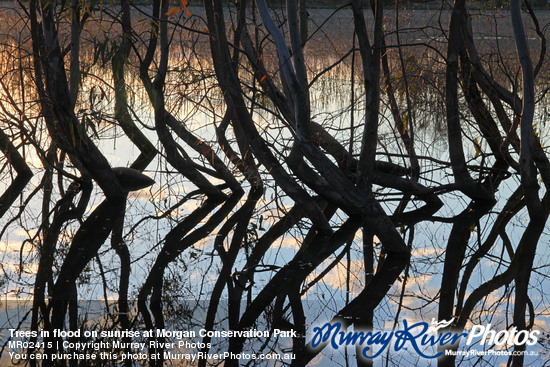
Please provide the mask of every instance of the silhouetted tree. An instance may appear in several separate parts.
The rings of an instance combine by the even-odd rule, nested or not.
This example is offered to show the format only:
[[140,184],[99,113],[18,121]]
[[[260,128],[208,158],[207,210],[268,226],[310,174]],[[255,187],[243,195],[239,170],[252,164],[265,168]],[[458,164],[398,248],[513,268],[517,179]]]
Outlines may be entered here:
[[[109,329],[165,329],[179,318],[191,329],[190,313],[203,312],[199,327],[207,329],[294,328],[300,335],[292,339],[293,366],[305,366],[324,349],[308,347],[308,291],[323,284],[346,256],[347,298],[330,317],[358,328],[377,327],[377,308],[387,304],[396,326],[410,296],[420,301],[419,314],[435,302],[439,320],[454,320],[450,327],[463,330],[468,322],[496,311],[479,309],[494,291],[505,289],[498,307],[510,313],[517,330],[533,329],[537,311],[530,297],[535,256],[549,216],[550,162],[535,123],[536,110],[548,91],[545,30],[528,1],[523,4],[539,42],[537,55],[529,49],[520,0],[510,2],[516,56],[505,52],[497,39],[483,43],[474,38],[475,23],[465,0],[457,0],[449,7],[444,2],[436,13],[441,21],[405,27],[406,11],[381,0],[371,0],[368,8],[359,0],[323,13],[323,20],[313,18],[310,1],[287,0],[282,9],[271,9],[267,0],[205,0],[199,9],[184,1],[155,0],[145,7],[126,0],[110,7],[98,2],[32,0],[18,3],[19,38],[16,43],[5,42],[6,57],[22,66],[3,70],[0,143],[5,159],[1,168],[6,191],[0,197],[1,239],[16,228],[24,229],[30,255],[19,262],[38,265],[31,275],[31,330],[78,329],[91,327],[79,307],[91,278],[97,278],[105,304],[102,317],[94,326]],[[443,242],[430,244],[442,253],[425,268],[412,254],[420,248],[432,223],[440,223],[448,230]],[[247,338],[237,337],[200,349],[238,353],[251,348],[278,350],[278,340],[262,340],[261,346]],[[342,79],[335,81],[348,97],[339,110],[319,101],[317,94],[335,74]],[[437,273],[438,292],[427,297],[409,291],[411,278]],[[334,39],[325,30],[339,13],[349,17],[350,27]],[[352,256],[360,262],[359,289],[351,293]],[[432,111],[441,113],[443,145],[426,132],[438,129]],[[165,366],[164,348],[150,347],[148,353],[163,357],[146,361],[151,366]],[[316,48],[334,50],[335,57],[318,67]],[[125,146],[125,165],[106,145]],[[278,246],[290,237],[296,247],[283,256]],[[193,300],[190,310],[178,302],[178,291]],[[440,357],[438,366],[455,366],[455,356]],[[42,366],[64,365],[64,361],[43,360]],[[509,360],[512,366],[523,366],[522,355]],[[92,361],[71,360],[68,366],[89,365]],[[357,353],[357,365],[373,365]],[[223,366],[239,366],[239,360],[227,359]],[[527,217],[523,228],[509,224]],[[60,352],[55,343],[46,348],[48,353]],[[482,271],[489,260],[499,265]],[[201,359],[197,364],[204,367],[212,361]]]

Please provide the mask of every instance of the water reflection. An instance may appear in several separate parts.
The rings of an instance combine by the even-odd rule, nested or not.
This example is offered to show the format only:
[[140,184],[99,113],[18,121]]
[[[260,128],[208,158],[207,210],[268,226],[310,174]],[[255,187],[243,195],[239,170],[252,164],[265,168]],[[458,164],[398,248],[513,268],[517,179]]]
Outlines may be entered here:
[[[411,98],[417,137],[415,148],[419,156],[437,158],[422,159],[423,171],[419,182],[429,187],[436,183],[454,183],[445,139],[444,70],[442,59],[445,38],[437,23],[448,24],[447,13],[440,20],[435,12],[417,11],[405,15],[409,31],[403,32],[401,42],[419,44],[405,48],[405,66]],[[354,152],[359,150],[364,110],[364,90],[360,68],[351,71],[351,55],[341,59],[352,47],[351,13],[346,10],[331,18],[305,46],[309,80],[315,80],[310,90],[313,119]],[[129,194],[123,236],[132,256],[132,292],[137,293],[161,249],[166,234],[204,203],[204,198],[192,193],[197,188],[167,164],[163,156],[159,154],[145,172],[156,180],[156,184],[147,190]],[[206,37],[176,28],[167,78],[166,108],[202,140],[215,144],[217,140],[215,126],[220,124],[224,113],[224,102],[215,78]],[[140,153],[115,120],[111,70],[107,60],[109,43],[118,31],[115,27],[106,32],[102,25],[89,22],[85,30],[91,42],[83,44],[81,61],[83,70],[78,117],[113,166],[129,166]],[[29,145],[24,157],[38,174],[44,170],[43,159],[17,131],[17,124],[9,114],[28,115],[23,123],[31,125],[38,143],[50,144],[33,92],[28,44],[20,41],[28,39],[28,30],[20,20],[12,28],[0,30],[3,36],[2,47],[2,79],[6,86],[0,97],[5,108],[2,115],[2,128],[10,132],[16,142]],[[416,230],[413,267],[404,288],[404,303],[400,299],[402,283],[393,286],[388,301],[381,305],[380,327],[391,318],[398,303],[405,307],[401,315],[410,319],[438,317],[434,301],[438,295],[444,251],[452,224],[425,223]],[[202,300],[208,297],[218,279],[223,264],[214,254],[230,250],[229,240],[216,249],[214,243],[220,228],[216,227],[207,238],[195,242],[184,258],[178,258],[166,271],[166,292],[175,298]],[[14,244],[26,240],[39,241],[41,193],[29,205],[20,219],[6,225],[3,259],[6,278],[4,295],[31,295],[38,249],[25,245],[17,258]],[[362,237],[356,236],[351,242],[349,259],[338,259],[338,252],[331,256],[307,279],[307,284],[330,267],[322,281],[307,291],[307,296],[321,300],[324,310],[316,310],[318,316],[337,311],[346,295],[356,296],[365,287]],[[279,268],[288,263],[297,253],[311,224],[303,220],[290,229],[267,251],[262,264],[268,269],[255,275],[249,298],[260,292]],[[120,272],[120,263],[111,250],[104,246],[97,258],[82,275],[80,287],[91,299],[117,299],[115,282]],[[488,65],[499,63],[499,67],[517,69],[514,52],[510,45],[509,29],[502,24],[505,20],[491,13],[478,13],[476,17],[476,34],[491,34],[491,24],[498,23],[503,33],[500,37],[480,36],[475,38]],[[270,180],[265,169],[261,168],[269,184],[254,216],[249,236],[250,250],[278,219],[289,212],[291,203]],[[288,153],[292,133],[276,115],[275,105],[259,97],[254,105],[249,101],[259,131],[277,154],[284,157]],[[151,103],[139,77],[138,59],[131,59],[128,64],[128,91],[133,116],[150,141],[158,142]],[[396,130],[386,100],[383,95],[379,155],[384,160],[396,160],[396,155],[402,155],[403,147],[395,143]],[[404,75],[400,73],[395,39],[392,35],[392,12],[386,21],[393,86],[396,90],[401,111],[405,111]],[[499,243],[482,263],[468,288],[467,294],[501,268],[499,253],[505,250],[505,245]],[[437,216],[450,219],[464,210],[470,203],[461,195],[454,192],[443,195],[444,205]],[[537,319],[537,325],[548,331],[544,313],[547,308],[544,290],[548,282],[544,274],[535,274],[534,284],[540,284],[540,291],[532,291],[540,300],[535,311],[544,315]],[[377,194],[388,213],[396,210],[398,203],[390,197],[397,191],[377,186]],[[506,292],[492,294],[486,301],[498,310],[493,314],[507,316],[502,299]],[[473,142],[465,144],[468,164],[484,165]],[[483,235],[503,206],[502,202],[478,224]],[[80,223],[71,223],[64,232],[60,253],[64,252]],[[539,134],[543,134],[547,115],[547,101],[538,103]],[[508,198],[518,185],[517,178],[513,176],[499,192],[501,198]],[[479,136],[469,114],[464,112],[464,130],[472,137]],[[311,13],[312,23],[322,23],[330,14],[330,10],[316,10]],[[279,71],[277,61],[269,58],[266,62],[269,75],[276,77]],[[90,214],[99,204],[102,197],[97,190],[85,211]],[[250,258],[248,250],[238,254],[236,266],[240,271]],[[205,158],[192,148],[181,149],[197,162],[204,162]],[[548,250],[543,248],[536,266],[544,269],[547,263]],[[511,226],[525,227],[527,216],[523,210]],[[242,76],[244,86],[256,83],[251,74]],[[517,244],[522,231],[510,232],[510,241]],[[344,213],[338,212],[332,223],[336,226],[343,221]],[[474,227],[469,251],[473,253],[477,233]],[[96,274],[102,274],[110,285],[104,289]],[[349,129],[352,119],[357,127],[353,142]],[[499,59],[492,53],[496,46],[507,51],[499,54]],[[236,169],[232,172],[242,182],[245,176]],[[22,256],[28,266],[23,272],[19,266]],[[537,51],[534,37],[530,37],[535,59]],[[36,175],[32,184],[37,188],[42,175]],[[4,16],[16,18],[15,12],[7,11]],[[60,187],[53,187],[53,194],[60,196]],[[548,69],[542,69],[541,80],[545,80]],[[272,51],[273,45],[266,44],[266,55]],[[222,350],[227,346],[220,342],[215,348]],[[66,171],[76,174],[77,170],[68,166]],[[475,317],[485,318],[481,308]],[[28,232],[15,232],[24,225]],[[206,216],[196,226],[207,224]],[[136,24],[147,30],[145,21]],[[421,29],[414,27],[419,23],[428,26]],[[193,14],[201,14],[201,9],[192,9]],[[538,86],[541,90],[547,87],[542,81]],[[170,305],[176,311],[179,306],[174,302]],[[225,157],[225,165],[231,166],[229,158]],[[477,142],[484,150],[486,142]],[[215,153],[224,156],[217,146]],[[25,54],[22,60],[13,56]],[[246,198],[241,198],[239,208]]]

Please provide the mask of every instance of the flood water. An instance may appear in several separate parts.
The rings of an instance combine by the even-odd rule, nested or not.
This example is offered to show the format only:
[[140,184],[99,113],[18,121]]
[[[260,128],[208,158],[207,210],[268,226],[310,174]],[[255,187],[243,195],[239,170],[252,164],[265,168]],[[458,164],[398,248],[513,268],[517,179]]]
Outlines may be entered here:
[[[429,187],[453,182],[446,137],[444,88],[445,70],[442,58],[445,54],[449,13],[430,10],[399,10],[399,41],[395,34],[395,13],[389,9],[384,20],[392,79],[401,111],[406,111],[406,93],[398,51],[401,46],[413,112],[412,121],[416,135],[415,148],[419,157],[432,157],[437,159],[421,159],[422,173],[419,182]],[[312,34],[305,47],[313,119],[357,155],[360,149],[365,94],[359,56],[346,55],[353,46],[353,20],[350,10],[311,9],[309,27]],[[167,232],[202,203],[205,198],[192,196],[175,210],[170,210],[196,188],[159,156],[143,172],[157,182],[148,189],[130,193],[127,205],[123,237],[130,250],[132,265],[130,298],[134,300],[160,250]],[[223,97],[217,87],[207,37],[173,26],[171,54],[166,92],[167,109],[204,141],[216,145],[215,125],[220,124],[224,111]],[[81,116],[89,116],[89,133],[113,167],[128,166],[138,157],[139,151],[114,122],[114,101],[110,63],[106,61],[114,51],[109,41],[120,32],[109,19],[118,9],[106,8],[104,17],[97,15],[83,31],[82,66]],[[2,297],[5,308],[1,320],[4,329],[11,327],[23,318],[20,310],[6,302],[29,302],[37,269],[42,193],[30,195],[40,182],[44,168],[38,153],[30,148],[24,158],[36,174],[24,194],[30,202],[19,216],[16,208],[1,219],[0,249]],[[409,274],[401,300],[402,281],[395,284],[376,312],[375,329],[392,329],[398,302],[403,305],[400,316],[409,320],[430,320],[437,317],[437,304],[445,249],[452,225],[449,219],[416,224]],[[12,3],[4,3],[0,12],[0,56],[3,87],[0,98],[4,107],[0,127],[20,140],[10,114],[18,116],[27,127],[37,123],[37,141],[48,142],[49,138],[37,114],[36,96],[33,92],[27,23]],[[198,242],[167,268],[165,276],[167,323],[175,328],[196,328],[204,318],[208,299],[222,266],[213,246],[218,227],[209,236]],[[322,323],[364,288],[362,238],[359,231],[352,242],[349,258],[343,257],[306,295],[308,326]],[[474,40],[487,67],[507,88],[521,78],[507,10],[472,10]],[[81,276],[78,292],[83,300],[92,301],[88,308],[89,315],[101,318],[104,304],[114,305],[117,298],[116,282],[120,272],[120,262],[106,243]],[[550,239],[547,227],[541,239],[531,279],[531,292],[536,328],[550,332],[549,288]],[[138,75],[138,59],[130,59],[128,85],[133,117],[147,137],[162,151],[155,131],[153,110]],[[269,102],[259,102],[253,109],[254,122],[277,156],[285,156],[291,147],[292,137]],[[293,203],[266,177],[267,188],[258,205],[256,236],[264,234]],[[265,269],[282,267],[296,255],[310,223],[305,220],[282,236],[263,258]],[[395,143],[397,134],[388,105],[387,96],[382,93],[378,159],[408,165],[402,157],[403,146]],[[474,317],[479,321],[508,326],[511,313],[511,288],[492,293]],[[535,117],[535,129],[543,144],[549,141],[550,97],[543,91],[550,87],[550,69],[547,62],[540,72],[536,86],[539,97]],[[497,206],[478,223],[479,231],[472,230],[469,255],[478,247],[477,236],[485,237],[509,197],[518,187],[519,175],[513,172],[497,192]],[[482,165],[476,146],[487,149],[462,99],[465,153],[470,166]],[[476,269],[468,289],[468,293],[501,270],[505,243],[498,243]],[[442,196],[444,206],[435,214],[439,218],[451,219],[467,208],[468,202],[460,193],[452,192]],[[516,215],[507,228],[509,241],[516,246],[529,219],[526,209]],[[149,8],[135,10],[134,26],[144,38],[134,40],[136,49],[144,51]],[[192,17],[174,17],[173,22],[202,30],[204,14],[201,8],[189,7]],[[374,187],[387,213],[393,212],[399,204],[386,187]],[[64,253],[80,224],[76,221],[65,229],[58,245],[60,254]],[[540,43],[527,16],[528,39],[534,62],[538,60]],[[345,353],[327,351],[317,365],[345,364]],[[250,297],[256,295],[275,273],[271,270],[257,274]],[[265,40],[265,31],[250,28],[251,35],[265,43],[265,55],[273,55],[273,44]],[[418,360],[402,352],[389,365],[415,365]],[[338,257],[340,249],[319,267],[306,282],[311,281]],[[103,199],[96,188],[86,212],[91,213]],[[277,59],[265,57],[269,75],[277,75]],[[550,23],[550,11],[540,11],[539,22],[543,25]],[[5,174],[0,185],[0,193],[10,184],[9,175]],[[236,268],[243,267],[247,259],[243,253],[236,262]],[[194,150],[185,149],[198,162],[204,160]],[[219,340],[213,349],[223,351],[227,344]],[[541,351],[550,346],[542,342],[534,348]],[[243,80],[254,84],[252,75],[242,75]],[[494,356],[495,366],[508,359]],[[464,365],[475,365],[475,359],[467,359]],[[12,98],[20,110],[10,107]],[[220,312],[220,323],[227,316]],[[68,26],[64,18],[60,28]]]

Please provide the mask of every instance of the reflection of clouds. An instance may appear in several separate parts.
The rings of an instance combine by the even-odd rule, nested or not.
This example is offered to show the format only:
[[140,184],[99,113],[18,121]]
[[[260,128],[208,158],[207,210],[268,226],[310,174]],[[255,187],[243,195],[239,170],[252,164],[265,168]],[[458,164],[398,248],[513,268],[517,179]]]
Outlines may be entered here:
[[545,317],[536,317],[534,321],[533,331],[534,330],[542,330],[546,331],[550,330],[550,325],[547,318]]
[[267,229],[273,225],[277,222],[287,213],[292,209],[293,205],[286,204],[282,206],[273,206],[273,203],[268,202],[263,198],[258,200],[257,208],[262,208],[259,214],[261,214],[263,218],[263,224],[262,222],[263,227]]
[[[29,294],[28,291],[23,288],[19,287],[15,287],[11,288],[2,293],[2,300],[5,301],[13,301],[28,302],[32,302],[32,298]],[[4,306],[8,304],[6,304],[1,305]]]
[[[346,290],[346,280],[349,273],[350,293],[353,294],[357,294],[364,288],[364,265],[362,260],[351,259],[350,268],[347,268],[347,261],[345,260],[340,261],[330,272],[323,277],[322,283],[336,290]],[[329,260],[324,262],[322,269],[329,265],[333,260]],[[316,276],[323,270],[318,270],[314,276]]]
[[22,238],[27,238],[28,234],[26,230],[24,228],[18,227],[18,228],[11,230],[11,233]]
[[[512,303],[515,302],[515,298],[513,294],[512,294],[507,297],[501,293],[503,292],[499,290],[500,291],[495,291],[486,296],[485,301],[487,304],[491,305],[496,304],[501,302],[505,302],[507,301]],[[500,311],[504,313],[504,310]]]
[[158,202],[166,198],[178,196],[184,196],[188,192],[194,189],[193,185],[187,182],[168,183],[164,182],[160,182],[158,183],[163,186],[158,188],[158,184],[153,186],[150,190],[142,190],[135,192],[135,194],[146,193],[150,196],[148,198]]
[[150,200],[152,196],[150,192],[146,190],[139,190],[137,191],[133,191],[129,193],[128,198],[131,200],[135,200],[146,201]]
[[[15,273],[23,273],[31,275],[36,275],[36,274],[38,270],[38,263],[26,263],[20,264],[18,260],[17,262],[4,262],[2,265],[4,271],[7,271]],[[21,267],[20,265],[22,265],[22,269]]]
[[[362,242],[363,238],[363,231],[361,230],[355,231],[354,242]],[[380,244],[380,242],[379,238],[375,235],[373,235],[373,243],[376,244]]]
[[[178,208],[180,209],[178,210],[188,213],[190,213],[194,211],[198,208],[199,208],[201,203],[197,201],[193,200],[191,200],[186,202]],[[208,219],[208,218],[209,217],[205,218]]]
[[434,257],[439,256],[445,251],[442,249],[433,247],[431,248],[427,247],[423,247],[421,248],[415,248],[410,254],[414,257]]
[[[200,250],[204,250],[209,248],[212,247],[212,246],[217,230],[214,233],[214,231],[207,237],[201,239],[193,244],[192,248],[195,249]],[[228,248],[225,249],[228,250]]]
[[[320,353],[308,363],[308,366],[322,366],[323,359],[324,357],[323,353]],[[325,351],[324,351],[325,353],[327,352]]]
[[[494,327],[498,327],[502,329],[506,329],[506,318],[510,316],[511,310],[515,301],[515,297],[513,292],[504,294],[503,289],[496,290],[488,295],[476,305],[472,312],[470,318],[474,321],[466,325],[475,325],[484,322],[491,322]],[[511,307],[508,310],[501,306],[507,304]],[[470,295],[468,292],[466,298]]]
[[297,250],[301,247],[302,241],[302,239],[291,236],[285,236],[279,241],[279,246],[285,248],[289,248]]
[[[189,282],[193,287],[197,287],[197,290],[204,285],[211,285],[215,284],[219,276],[219,272],[213,272],[205,273],[205,269],[198,267],[189,273]],[[206,293],[202,293],[198,294],[195,294],[195,299],[200,300],[200,297]]]
[[434,275],[428,274],[411,274],[407,279],[404,292],[404,296],[402,300],[400,300],[403,285],[401,280],[397,281],[391,288],[389,301],[393,306],[397,306],[401,301],[404,308],[402,312],[403,317],[405,317],[409,320],[417,319],[419,315],[414,311],[406,311],[409,309],[423,308],[422,321],[429,321],[433,317],[437,318],[437,310],[431,310],[424,307],[429,300],[435,298],[439,291],[439,284],[435,284],[433,280],[437,280]]
[[[130,202],[139,201],[146,203],[151,203],[157,207],[157,210],[165,211],[170,209],[184,199],[185,195],[189,192],[195,189],[193,185],[185,183],[168,185],[169,184],[162,183],[162,187],[159,188],[158,185],[154,185],[151,189],[147,189],[131,192],[130,192],[128,197]],[[194,198],[190,198],[178,206],[173,208],[172,216],[177,216],[183,213],[189,213],[200,207],[202,200]]]
[[38,168],[43,168],[43,164],[39,157],[33,154],[28,154],[26,155],[25,156],[25,162],[29,167]]
[[[430,282],[437,280],[434,275],[428,274],[421,274],[419,275],[410,275],[407,279],[405,290],[406,294],[415,295],[419,296],[418,291],[421,290],[423,298],[430,297],[435,297],[439,290],[440,285],[436,282],[430,286]],[[401,282],[398,283],[399,288],[401,288]]]
[[429,283],[429,282],[433,277],[433,275],[427,274],[418,274],[420,275],[409,276],[407,281],[410,286],[414,285],[423,286]]
[[21,253],[22,248],[23,250],[23,255],[28,255],[33,252],[33,247],[28,243],[27,243],[23,246],[21,241],[14,242],[0,241],[0,252],[4,254],[17,254]]

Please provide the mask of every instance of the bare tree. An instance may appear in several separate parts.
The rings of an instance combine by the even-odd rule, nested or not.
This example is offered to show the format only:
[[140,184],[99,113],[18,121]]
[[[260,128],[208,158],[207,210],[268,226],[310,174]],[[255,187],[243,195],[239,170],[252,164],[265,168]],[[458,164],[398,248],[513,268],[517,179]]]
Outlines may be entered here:
[[[184,324],[187,328],[246,330],[254,328],[296,330],[291,349],[297,359],[281,362],[304,367],[322,352],[329,340],[312,349],[309,337],[312,316],[306,302],[316,300],[311,291],[330,288],[329,277],[342,267],[346,275],[344,299],[331,310],[323,310],[327,322],[342,322],[342,328],[373,329],[390,319],[395,329],[403,316],[436,312],[438,320],[453,320],[449,328],[464,330],[469,323],[500,314],[520,331],[533,329],[540,307],[533,304],[533,276],[543,285],[548,274],[534,262],[549,214],[550,163],[535,121],[548,91],[545,28],[528,2],[511,1],[511,20],[517,56],[503,50],[497,34],[486,44],[474,37],[478,25],[464,0],[423,13],[420,25],[406,25],[407,10],[380,0],[371,1],[368,8],[359,0],[313,15],[312,2],[287,0],[280,9],[265,0],[205,0],[199,9],[184,1],[155,0],[147,7],[127,0],[112,6],[73,0],[69,3],[31,0],[9,10],[20,19],[17,43],[3,40],[7,56],[22,67],[2,70],[0,145],[4,156],[1,172],[6,183],[0,199],[1,240],[17,227],[24,230],[20,253],[29,245],[28,257],[19,256],[20,267],[37,264],[26,287],[32,298],[29,327],[32,331],[100,328],[110,330],[156,330]],[[200,352],[281,351],[282,345],[278,339],[234,337],[222,341],[205,335]],[[125,365],[166,366],[165,337],[152,334],[148,361],[125,360]],[[92,279],[97,279],[102,317],[93,321],[81,308]],[[336,108],[322,101],[329,80],[346,96]],[[438,284],[435,292],[411,291],[413,280],[424,275]],[[537,56],[529,48],[523,11],[540,41]],[[430,237],[438,257],[423,259],[416,255]],[[429,119],[437,108],[444,125],[437,139],[428,133],[438,125]],[[358,347],[354,363],[361,366],[374,365]],[[49,361],[40,365],[89,365],[92,361]],[[505,292],[494,307],[483,308],[495,290]],[[454,366],[460,362],[451,355],[438,358],[438,366]],[[8,282],[24,289],[21,273],[17,280],[4,268]],[[350,24],[334,36],[328,29],[347,20]],[[49,355],[65,352],[54,342],[45,348]],[[446,233],[438,238],[432,223],[442,224]],[[520,353],[508,362],[522,367],[524,358]],[[246,362],[228,358],[223,366],[236,366]],[[319,49],[334,56],[319,62]],[[200,358],[198,366],[222,363]],[[524,227],[510,226],[527,216]],[[388,350],[383,363],[395,363]],[[504,26],[494,18],[494,33]],[[97,362],[101,365],[120,363],[114,360]],[[292,249],[280,246],[290,239]],[[351,276],[357,277],[352,293]],[[498,265],[485,269],[489,261]]]

